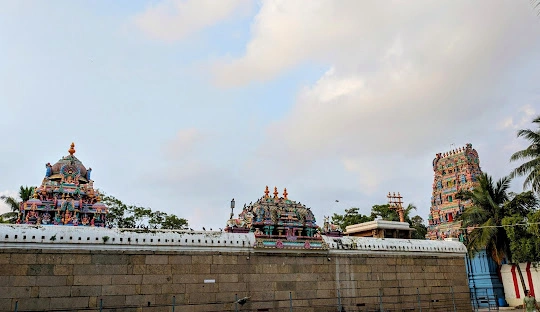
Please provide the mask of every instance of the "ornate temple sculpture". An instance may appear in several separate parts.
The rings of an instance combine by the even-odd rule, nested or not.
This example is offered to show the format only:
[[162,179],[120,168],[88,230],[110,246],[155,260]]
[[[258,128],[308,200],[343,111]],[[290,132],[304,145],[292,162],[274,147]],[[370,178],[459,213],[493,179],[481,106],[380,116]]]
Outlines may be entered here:
[[276,186],[274,189],[273,196],[271,196],[267,185],[263,196],[255,202],[244,206],[237,219],[230,218],[224,231],[235,233],[243,233],[254,232],[256,239],[256,248],[276,248],[299,249],[324,249],[328,248],[322,237],[311,209],[298,202],[290,200],[286,188],[283,193],[283,197],[280,197]]
[[17,223],[30,224],[53,225],[88,226],[105,227],[108,208],[100,200],[100,195],[93,187],[93,182],[90,178],[92,168],[86,169],[82,162],[75,157],[74,142],[68,151],[69,155],[64,157],[53,165],[46,163],[46,173],[41,185],[35,188],[32,198],[22,203]]
[[456,199],[456,194],[461,190],[471,190],[478,185],[477,179],[481,172],[478,154],[476,150],[472,148],[472,144],[468,143],[465,147],[456,149],[443,154],[438,153],[433,161],[434,179],[430,213],[428,219],[428,231],[426,238],[433,239],[458,238],[462,232],[461,227],[461,222],[456,220],[472,202]]

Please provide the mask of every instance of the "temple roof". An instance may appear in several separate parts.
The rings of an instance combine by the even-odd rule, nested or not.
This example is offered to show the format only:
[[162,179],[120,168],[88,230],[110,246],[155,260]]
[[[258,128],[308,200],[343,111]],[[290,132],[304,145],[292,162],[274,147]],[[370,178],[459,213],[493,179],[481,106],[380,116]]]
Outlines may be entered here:
[[[50,180],[60,180],[63,176],[62,169],[65,173],[71,170],[76,174],[79,174],[79,182],[83,183],[87,183],[88,181],[86,178],[88,170],[78,158],[74,156],[75,151],[75,144],[71,143],[69,151],[69,155],[63,157],[58,161],[51,167]],[[47,166],[51,166],[48,163]]]
[[436,166],[439,161],[444,161],[445,163],[449,161],[454,161],[459,158],[464,157],[473,163],[475,158],[478,164],[478,155],[477,151],[473,148],[471,143],[467,143],[465,147],[461,147],[444,153],[437,153],[432,163],[435,170]]

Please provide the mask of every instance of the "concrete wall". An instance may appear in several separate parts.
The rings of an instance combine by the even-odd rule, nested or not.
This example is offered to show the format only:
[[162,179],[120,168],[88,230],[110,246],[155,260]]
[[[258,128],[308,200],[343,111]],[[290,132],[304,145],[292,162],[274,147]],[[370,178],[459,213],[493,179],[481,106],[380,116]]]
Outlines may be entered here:
[[[424,307],[442,304],[446,307],[457,302],[460,311],[471,310],[464,259],[463,246],[457,242],[433,242],[391,239],[343,238],[339,239],[324,237],[330,249],[321,251],[262,249],[252,247],[256,238],[251,234],[201,233],[140,233],[106,230],[99,232],[98,239],[86,239],[87,229],[30,228],[0,227],[0,311],[13,311],[16,301],[20,310],[79,309],[97,307],[102,298],[106,307],[127,307],[120,311],[171,311],[164,307],[147,307],[172,303],[172,296],[176,296],[177,311],[234,311],[234,297],[251,297],[241,310],[267,309],[271,311],[288,310],[292,295],[294,311],[336,311],[339,299],[347,311],[358,311],[359,307],[374,308],[382,303],[385,309],[415,309],[420,298]],[[101,236],[121,238],[124,245],[103,242]],[[40,234],[55,235],[55,240],[46,239],[41,243],[24,241],[42,239]],[[177,246],[152,245],[158,239],[171,245],[171,238]],[[141,246],[128,245],[126,235],[132,244],[138,238]],[[225,238],[229,247],[217,247]]]

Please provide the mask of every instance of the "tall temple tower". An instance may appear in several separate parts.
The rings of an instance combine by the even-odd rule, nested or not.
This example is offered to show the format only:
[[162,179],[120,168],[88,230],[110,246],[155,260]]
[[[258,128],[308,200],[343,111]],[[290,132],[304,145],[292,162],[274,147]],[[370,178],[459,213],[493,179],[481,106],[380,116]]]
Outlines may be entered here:
[[438,153],[433,161],[434,178],[430,212],[428,219],[428,231],[426,238],[434,240],[452,237],[457,238],[460,233],[461,221],[455,221],[471,203],[470,201],[463,201],[455,198],[459,190],[471,190],[478,185],[477,179],[481,172],[478,154],[476,150],[472,148],[472,144],[468,143],[465,147],[459,148],[442,154]]

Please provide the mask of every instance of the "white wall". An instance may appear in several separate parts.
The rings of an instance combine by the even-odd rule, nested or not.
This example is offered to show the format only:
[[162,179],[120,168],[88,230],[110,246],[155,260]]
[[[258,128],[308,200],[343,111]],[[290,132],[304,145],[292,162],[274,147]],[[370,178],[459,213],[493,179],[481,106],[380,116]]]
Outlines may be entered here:
[[[164,250],[184,250],[241,252],[246,251],[253,252],[256,244],[254,233],[227,233],[216,231],[151,230],[125,229],[114,229],[90,227],[59,226],[49,225],[45,226],[0,224],[0,248],[20,248],[59,249],[96,249],[100,250],[109,249]],[[323,240],[328,244],[329,251],[321,251],[300,249],[296,252],[320,252],[361,254],[382,253],[389,255],[404,255],[421,254],[425,256],[446,257],[465,256],[466,250],[465,246],[459,241],[440,241],[397,239],[367,238],[345,236],[340,238],[323,236]]]
[[[517,268],[514,269],[514,273],[512,273],[512,269],[513,265],[506,264],[502,266],[501,271],[502,282],[504,287],[505,297],[506,300],[510,306],[515,306],[523,304],[524,292],[522,288],[521,282]],[[527,290],[534,290],[534,294],[537,300],[540,300],[540,267],[530,263],[521,263],[519,265],[521,269]],[[519,292],[519,299],[516,293],[516,286]]]

